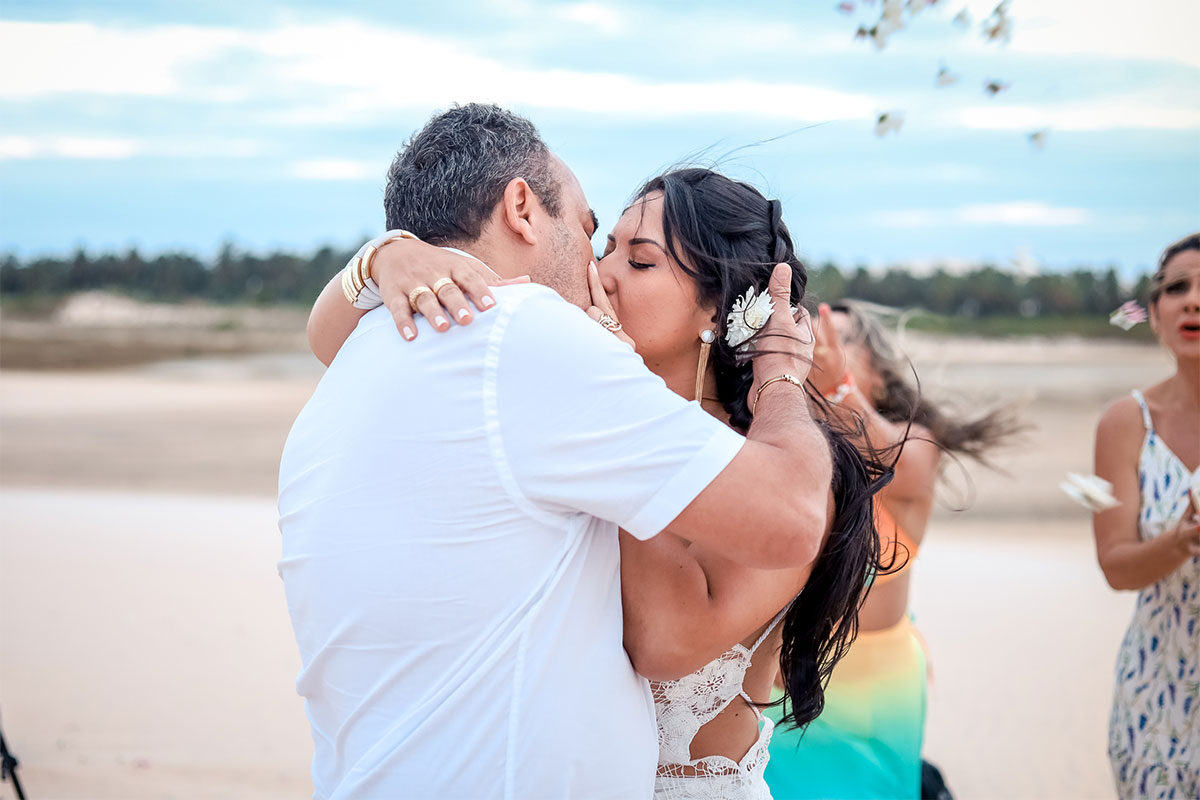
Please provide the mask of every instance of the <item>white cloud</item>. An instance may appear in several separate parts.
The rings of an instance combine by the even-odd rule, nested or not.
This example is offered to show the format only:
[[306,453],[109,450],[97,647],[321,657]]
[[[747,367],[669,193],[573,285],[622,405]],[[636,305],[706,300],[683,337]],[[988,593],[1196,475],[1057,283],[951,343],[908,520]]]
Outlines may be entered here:
[[26,98],[55,93],[117,94],[163,96],[181,88],[179,68],[188,63],[215,56],[220,50],[246,38],[246,34],[231,29],[193,26],[162,26],[145,29],[110,28],[87,23],[39,23],[0,21],[0,97]]
[[123,159],[128,158],[140,152],[141,146],[137,141],[130,139],[75,137],[52,137],[38,138],[19,136],[0,137],[0,160],[47,158],[94,159]]
[[1200,110],[1185,103],[1174,106],[1156,106],[1131,98],[1107,98],[1085,103],[1049,104],[1041,106],[1025,105],[999,105],[973,106],[957,110],[948,115],[951,122],[972,129],[1007,130],[1029,130],[1048,127],[1053,130],[1088,131],[1131,129],[1200,130]]
[[[278,81],[333,90],[309,104],[284,112],[282,120],[309,124],[386,114],[399,107],[431,108],[471,100],[491,101],[504,105],[585,112],[661,116],[718,114],[744,114],[801,121],[820,121],[870,117],[875,106],[869,97],[800,83],[773,83],[744,80],[677,82],[646,80],[616,73],[515,67],[499,60],[479,56],[455,41],[344,22],[331,26],[295,26],[279,29],[259,37],[259,47],[277,59]],[[329,47],[329,41],[355,41],[356,57],[350,60],[337,48]],[[438,64],[437,79],[412,80],[412,76],[428,74],[429,64]]]
[[17,136],[5,136],[0,138],[0,160],[9,159],[26,159],[35,157],[37,153],[37,148],[32,138]]
[[293,162],[287,171],[290,176],[306,180],[331,181],[353,181],[374,178],[383,180],[380,163],[339,159],[318,159]]
[[1036,2],[1015,3],[1011,9],[1017,26],[1011,46],[1014,51],[1063,55],[1081,54],[1101,56],[1107,59],[1144,59],[1158,61],[1173,61],[1193,67],[1200,67],[1200,50],[1196,42],[1196,33],[1200,26],[1200,4],[1192,0],[1139,0],[1135,2],[1098,3],[1075,0],[1036,0]]
[[[168,96],[178,101],[233,107],[242,124],[353,125],[393,118],[396,109],[440,109],[456,101],[483,100],[521,108],[652,118],[735,115],[800,123],[872,119],[881,102],[882,80],[858,92],[840,91],[818,79],[655,79],[651,73],[528,67],[528,61],[485,56],[469,41],[347,20],[315,24],[288,23],[257,31],[225,27],[180,26],[114,27],[83,23],[0,22],[0,97],[24,100],[67,94],[107,96]],[[1187,99],[1133,93],[1124,85],[1108,97],[1077,103],[935,107],[915,96],[906,107],[915,126],[922,118],[948,128],[1016,130],[1200,129],[1200,108]],[[729,20],[720,25],[707,13],[679,15],[671,35],[685,42],[695,30],[694,53],[716,52],[722,37],[728,44],[718,56],[726,60],[750,48],[823,54],[829,58],[828,75],[838,75],[845,60],[876,57],[845,36],[785,23]],[[1065,33],[1080,24],[1091,49],[1107,46],[1109,20],[1144,15],[1146,30],[1160,31],[1172,8],[1185,17],[1188,8],[1174,0],[1158,0],[1150,12],[1105,11],[1101,23],[1059,0],[1018,26],[1015,43],[1055,34],[1075,47],[1079,38]],[[517,3],[505,6],[519,25],[593,26],[604,31],[654,30],[668,20],[661,12],[583,2],[562,6]],[[1179,60],[1174,44],[1157,48],[1159,57]],[[953,40],[987,48],[974,35]],[[1133,26],[1133,39],[1141,43],[1145,37]],[[1172,32],[1166,41],[1173,42],[1185,34]],[[1143,42],[1137,52],[1145,54],[1153,50]]]
[[616,34],[622,32],[625,28],[621,14],[618,10],[598,3],[586,2],[551,7],[549,11],[555,17],[566,22],[581,24],[591,29],[600,31],[606,34]]
[[0,136],[0,160],[12,160],[45,158],[100,159],[119,160],[137,156],[187,158],[247,158],[261,155],[266,148],[262,141],[250,139],[205,140],[191,139],[145,139],[67,136],[11,136]]
[[[955,3],[941,3],[934,13],[940,16],[939,25],[922,29],[925,36],[937,36],[942,46],[938,51],[945,56],[967,53],[993,53],[1000,59],[1015,59],[1025,54],[1098,57],[1107,61],[1127,59],[1174,63],[1200,68],[1200,48],[1196,47],[1195,32],[1200,25],[1200,5],[1193,0],[1139,0],[1135,2],[1085,2],[1081,0],[1024,0],[1012,4],[1008,13],[1014,23],[1013,37],[1008,45],[986,42],[980,33],[980,24],[996,5],[997,0],[963,0]],[[957,35],[948,28],[950,18],[965,6],[973,14],[974,22],[968,31]],[[894,39],[897,50],[916,46],[918,37],[901,34]]]
[[871,223],[885,228],[922,228],[978,226],[1067,227],[1087,224],[1092,220],[1088,209],[1076,207],[1054,206],[1038,201],[1018,201],[1003,203],[981,204],[970,204],[948,209],[908,209],[878,212],[870,216]]
[[1057,227],[1070,226],[1086,224],[1089,220],[1089,213],[1086,209],[1077,207],[1051,206],[1038,201],[966,205],[957,211],[964,225],[1007,225]]
[[[673,115],[743,114],[808,122],[870,117],[875,105],[867,95],[844,92],[805,83],[743,80],[697,81],[654,81],[612,72],[529,68],[478,55],[464,42],[350,21],[314,25],[287,25],[253,33],[229,28],[168,26],[116,30],[82,23],[0,23],[0,39],[16,45],[0,50],[0,96],[28,98],[65,93],[168,95],[219,102],[271,100],[289,96],[302,98],[277,116],[279,121],[313,124],[383,117],[398,108],[432,108],[474,99],[525,107],[614,114]],[[194,73],[197,65],[208,66],[213,74],[224,72],[226,54],[243,47],[268,57],[258,65],[242,66],[237,87],[204,84]],[[607,9],[582,4],[569,13],[618,22]],[[354,43],[350,54],[343,44]],[[434,79],[430,65],[438,65]]]

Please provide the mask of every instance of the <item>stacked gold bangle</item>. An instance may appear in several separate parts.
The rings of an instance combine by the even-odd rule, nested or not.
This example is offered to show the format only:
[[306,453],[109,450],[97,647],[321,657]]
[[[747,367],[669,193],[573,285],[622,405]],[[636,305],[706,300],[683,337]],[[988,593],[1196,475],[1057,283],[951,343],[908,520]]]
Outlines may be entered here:
[[356,255],[341,273],[341,284],[344,295],[351,304],[355,303],[366,285],[366,280],[370,273],[363,275],[362,258]]
[[403,239],[420,240],[417,236],[407,231],[398,231],[396,235],[391,236],[376,244],[374,239],[370,242],[356,255],[350,261],[342,272],[341,283],[343,294],[350,303],[355,304],[371,277],[371,263],[380,248],[389,243]]

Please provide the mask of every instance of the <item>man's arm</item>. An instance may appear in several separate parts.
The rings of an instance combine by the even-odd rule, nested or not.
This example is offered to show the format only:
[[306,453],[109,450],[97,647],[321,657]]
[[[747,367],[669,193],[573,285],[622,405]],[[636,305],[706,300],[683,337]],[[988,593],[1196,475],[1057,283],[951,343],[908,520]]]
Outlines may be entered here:
[[758,356],[754,362],[755,378],[749,402],[758,402],[746,443],[730,464],[667,526],[670,531],[747,566],[766,568],[807,565],[815,560],[826,528],[827,500],[832,474],[829,445],[810,413],[805,391],[789,382],[777,381],[762,389],[767,381],[788,373],[803,382],[811,364],[813,338],[803,311],[800,324],[793,321],[789,311],[790,267],[778,265],[769,284],[776,312],[760,336],[762,347],[776,351]]
[[784,265],[772,285],[781,293],[775,317],[759,340],[773,351],[756,357],[757,383],[751,388],[751,404],[763,386],[749,442],[699,407],[670,391],[636,354],[586,316],[545,289],[533,289],[520,302],[504,297],[493,334],[494,374],[485,384],[484,398],[494,397],[493,451],[500,474],[511,474],[514,500],[553,514],[583,512],[615,523],[643,541],[668,529],[716,554],[750,567],[769,568],[808,565],[816,554],[825,526],[825,502],[831,474],[829,447],[808,412],[804,390],[783,380],[767,382],[787,373],[802,382],[807,370],[805,351],[812,348],[807,322],[802,323],[804,343],[787,309],[788,266]]

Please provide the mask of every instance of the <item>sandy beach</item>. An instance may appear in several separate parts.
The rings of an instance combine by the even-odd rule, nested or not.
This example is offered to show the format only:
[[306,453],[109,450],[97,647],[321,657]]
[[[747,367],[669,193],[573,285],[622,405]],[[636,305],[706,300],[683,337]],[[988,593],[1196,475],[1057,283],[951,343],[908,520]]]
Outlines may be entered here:
[[[294,351],[279,354],[225,355],[90,372],[0,370],[0,721],[30,796],[38,798],[281,798],[308,796],[309,730],[292,684],[299,664],[274,563],[279,555],[274,500],[277,459],[289,426],[321,374],[315,359]],[[1019,400],[1033,429],[1023,444],[1000,454],[998,475],[971,465],[949,468],[946,490],[917,567],[913,606],[934,666],[926,750],[959,798],[1113,798],[1105,750],[1112,662],[1134,599],[1108,589],[1094,561],[1089,517],[1056,489],[1066,470],[1090,472],[1092,430],[1104,403],[1132,387],[1151,383],[1167,373],[1167,359],[1152,347],[1081,342],[996,342],[914,338],[909,345],[929,391],[965,393],[967,403]],[[13,797],[10,784],[0,784],[0,799]]]

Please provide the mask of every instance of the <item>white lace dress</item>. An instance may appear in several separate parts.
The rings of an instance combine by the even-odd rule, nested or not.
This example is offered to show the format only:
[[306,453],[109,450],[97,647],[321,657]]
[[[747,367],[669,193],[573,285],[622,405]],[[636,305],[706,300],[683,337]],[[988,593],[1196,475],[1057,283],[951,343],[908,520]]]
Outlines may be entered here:
[[[762,714],[741,688],[753,654],[783,617],[782,610],[750,649],[739,644],[696,672],[675,681],[651,682],[658,730],[659,757],[654,800],[771,800],[771,795],[764,778],[773,723]],[[744,698],[756,715],[760,728],[758,738],[740,762],[724,756],[711,756],[691,760],[691,743],[701,727],[713,719],[738,696]]]

